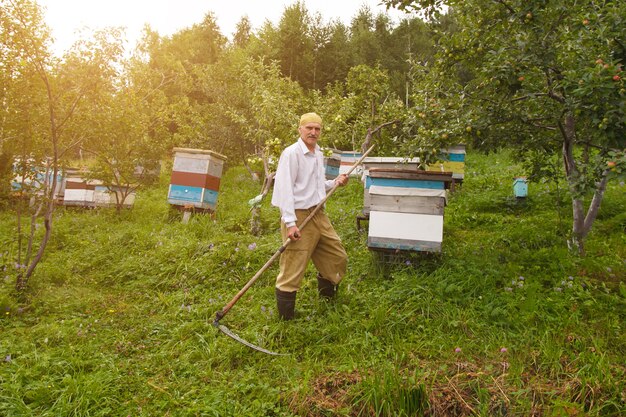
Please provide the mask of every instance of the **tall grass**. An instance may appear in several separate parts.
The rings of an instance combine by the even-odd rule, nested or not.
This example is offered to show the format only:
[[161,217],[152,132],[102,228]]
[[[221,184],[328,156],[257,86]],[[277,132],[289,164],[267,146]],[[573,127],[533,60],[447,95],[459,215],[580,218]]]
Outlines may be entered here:
[[15,264],[14,212],[0,212],[0,309],[0,416],[194,416],[252,416],[549,415],[617,416],[626,413],[624,358],[626,349],[623,324],[625,319],[626,197],[624,184],[611,184],[587,243],[588,257],[572,256],[565,243],[571,220],[567,203],[549,183],[531,184],[526,202],[512,197],[512,177],[521,173],[509,153],[486,156],[469,153],[464,185],[450,197],[445,216],[443,253],[382,257],[366,248],[366,233],[356,230],[356,217],[362,208],[362,185],[354,179],[331,198],[326,207],[350,255],[349,272],[334,303],[317,299],[314,269],[310,268],[297,301],[297,320],[285,324],[277,320],[273,292],[276,264],[265,273],[221,322],[248,341],[289,355],[275,358],[251,350],[220,334],[211,324],[215,315],[280,246],[278,212],[265,201],[262,210],[262,235],[250,235],[248,200],[258,194],[260,185],[251,181],[244,170],[232,167],[224,175],[216,216],[194,214],[186,225],[166,201],[167,179],[137,195],[135,207],[118,215],[112,210],[57,209],[53,234],[45,258],[32,279],[28,304],[18,304],[12,292]]

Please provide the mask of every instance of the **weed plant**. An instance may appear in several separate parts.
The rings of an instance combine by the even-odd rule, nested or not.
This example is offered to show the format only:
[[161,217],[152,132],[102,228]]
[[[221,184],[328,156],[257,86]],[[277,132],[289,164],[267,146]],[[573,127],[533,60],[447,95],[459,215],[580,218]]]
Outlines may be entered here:
[[276,416],[555,415],[616,416],[626,414],[625,334],[626,187],[611,183],[587,244],[587,257],[572,256],[565,244],[571,221],[569,205],[550,183],[530,183],[529,196],[523,201],[513,198],[512,178],[523,173],[508,152],[486,156],[469,152],[464,184],[451,195],[445,213],[443,252],[439,254],[399,254],[383,256],[367,249],[367,233],[355,227],[363,202],[363,185],[355,178],[328,201],[327,210],[349,253],[349,270],[334,303],[317,299],[315,273],[311,266],[297,300],[297,318],[292,323],[277,320],[273,284],[278,268],[273,264],[221,322],[249,342],[289,355],[274,357],[250,349],[221,334],[212,325],[215,316],[280,246],[278,211],[265,201],[262,207],[262,234],[250,235],[248,202],[261,189],[242,168],[229,168],[223,177],[217,211],[213,216],[196,213],[184,224],[181,212],[167,206],[167,172],[159,184],[138,193],[134,207],[117,215],[113,209],[80,210],[60,207],[56,212],[52,238],[43,260],[32,279],[27,303],[18,303],[13,292],[16,254],[15,215],[11,210],[0,211],[0,416]]

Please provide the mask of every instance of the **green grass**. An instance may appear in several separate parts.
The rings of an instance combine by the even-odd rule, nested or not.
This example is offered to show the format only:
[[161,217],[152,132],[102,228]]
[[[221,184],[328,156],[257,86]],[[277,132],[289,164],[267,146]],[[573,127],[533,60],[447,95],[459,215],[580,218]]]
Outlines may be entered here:
[[159,185],[139,192],[134,208],[117,216],[114,210],[57,209],[49,249],[32,279],[27,303],[18,303],[13,292],[16,250],[15,213],[0,212],[0,309],[0,416],[274,416],[551,415],[617,416],[626,413],[625,353],[626,277],[626,195],[624,185],[611,184],[586,246],[587,257],[572,256],[565,243],[571,220],[569,202],[548,183],[530,184],[528,198],[522,202],[512,198],[512,178],[521,173],[508,153],[486,156],[468,153],[465,184],[451,198],[446,208],[443,253],[381,258],[366,248],[366,234],[356,231],[356,217],[362,206],[362,185],[355,180],[333,196],[326,207],[350,255],[349,272],[334,304],[317,300],[314,269],[310,269],[297,301],[297,320],[287,323],[277,321],[272,287],[278,266],[271,267],[221,321],[249,342],[290,355],[275,358],[252,350],[215,331],[212,319],[280,246],[278,212],[265,201],[262,210],[262,236],[249,235],[249,201],[260,189],[241,168],[232,168],[224,174],[216,217],[195,214],[187,225],[181,222],[182,215],[166,205],[167,177]]

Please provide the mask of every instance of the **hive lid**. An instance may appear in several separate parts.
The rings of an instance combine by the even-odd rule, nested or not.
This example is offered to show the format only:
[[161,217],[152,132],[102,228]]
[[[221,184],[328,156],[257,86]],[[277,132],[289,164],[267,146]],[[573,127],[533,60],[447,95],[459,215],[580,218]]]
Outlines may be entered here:
[[214,151],[201,149],[185,148],[176,147],[172,149],[174,153],[179,152],[184,153],[197,154],[210,155],[223,160],[227,160],[227,157]]
[[453,181],[452,172],[436,171],[430,171],[411,169],[378,168],[369,168],[369,176],[373,178],[400,178],[420,180],[428,180],[449,182]]

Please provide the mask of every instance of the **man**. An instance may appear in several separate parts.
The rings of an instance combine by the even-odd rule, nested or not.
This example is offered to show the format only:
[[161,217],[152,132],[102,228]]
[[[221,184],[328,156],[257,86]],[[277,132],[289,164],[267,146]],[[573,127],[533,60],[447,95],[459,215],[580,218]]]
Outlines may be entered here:
[[321,297],[330,299],[334,297],[339,283],[346,273],[347,255],[340,239],[323,210],[319,210],[301,232],[298,227],[324,198],[327,192],[336,184],[343,186],[349,181],[347,175],[343,174],[333,180],[325,180],[325,171],[322,153],[318,144],[322,128],[322,118],[315,113],[307,113],[301,116],[298,130],[300,136],[297,142],[289,146],[282,152],[276,172],[272,204],[280,209],[281,217],[281,234],[284,242],[288,237],[291,241],[280,257],[280,268],[275,290],[279,317],[285,320],[293,319],[297,292],[300,288],[309,260],[312,260],[317,270],[318,292]]

